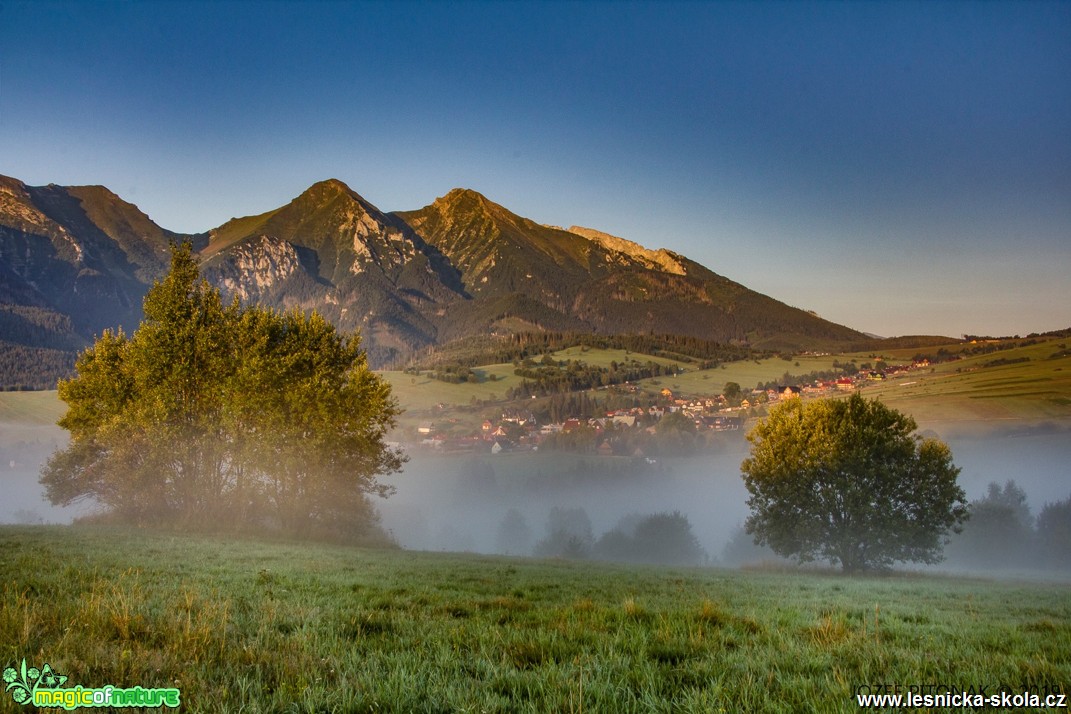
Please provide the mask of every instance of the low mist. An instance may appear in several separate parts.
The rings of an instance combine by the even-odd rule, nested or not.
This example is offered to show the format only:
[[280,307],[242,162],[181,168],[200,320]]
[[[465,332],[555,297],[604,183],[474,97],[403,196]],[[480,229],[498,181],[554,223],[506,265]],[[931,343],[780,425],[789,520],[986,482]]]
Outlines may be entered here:
[[[408,549],[537,555],[539,542],[551,536],[547,525],[554,509],[582,509],[590,521],[595,539],[639,517],[676,511],[686,517],[710,564],[734,565],[777,560],[772,552],[756,547],[739,531],[748,514],[747,493],[738,469],[750,446],[741,435],[726,438],[718,452],[691,458],[649,460],[563,454],[435,455],[417,449],[403,472],[387,479],[398,491],[380,506],[383,525],[402,546]],[[1012,481],[1025,493],[1029,509],[1035,519],[1046,504],[1067,500],[1071,495],[1071,433],[1055,427],[1043,426],[1021,431],[961,431],[938,435],[950,444],[968,502],[984,498],[990,483]],[[1034,541],[1024,542],[1021,549],[991,549],[981,556],[967,553],[956,535],[946,552],[949,559],[936,566],[937,570],[996,574],[1023,573],[1053,566],[1024,560],[1023,553],[1037,551]],[[501,530],[508,513],[513,529],[527,529],[529,548],[522,548],[523,538],[504,539]]]
[[582,509],[588,515],[595,538],[615,528],[625,517],[677,512],[687,517],[696,538],[707,553],[715,556],[736,527],[746,518],[746,492],[739,474],[739,463],[747,454],[743,440],[719,453],[701,458],[657,460],[608,458],[595,456],[512,454],[492,456],[462,456],[438,457],[415,454],[403,473],[389,479],[398,492],[380,506],[384,525],[404,547],[425,550],[466,550],[484,553],[502,552],[498,530],[508,511],[514,510],[523,517],[532,534],[533,544],[547,536],[547,521],[553,508]]
[[[376,501],[384,528],[404,549],[533,555],[542,541],[552,536],[547,527],[553,510],[581,510],[588,520],[594,541],[616,529],[626,531],[647,516],[678,513],[685,518],[708,563],[734,566],[776,559],[771,552],[754,546],[739,530],[748,514],[747,495],[738,467],[749,451],[742,433],[727,434],[714,452],[693,458],[635,459],[554,453],[438,455],[414,448],[403,471],[384,480],[397,489],[391,498]],[[1071,494],[1071,431],[1046,424],[1028,429],[927,431],[949,443],[969,502],[984,500],[992,482],[1003,487],[1010,480],[1022,492],[1033,524],[1048,503],[1067,502]],[[54,451],[66,444],[66,434],[57,427],[0,424],[0,523],[67,523],[92,511],[92,503],[61,509],[48,504],[38,481],[41,466]],[[946,549],[947,560],[934,567],[938,570],[989,574],[1025,574],[1067,565],[1037,562],[1038,542],[1022,531],[1002,531],[977,517]]]

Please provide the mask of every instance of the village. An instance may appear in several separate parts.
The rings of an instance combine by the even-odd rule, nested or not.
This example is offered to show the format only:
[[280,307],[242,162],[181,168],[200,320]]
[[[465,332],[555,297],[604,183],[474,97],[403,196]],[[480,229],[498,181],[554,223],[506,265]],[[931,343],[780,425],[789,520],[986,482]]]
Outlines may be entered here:
[[[484,419],[477,429],[472,421],[452,416],[445,409],[440,420],[422,422],[409,437],[409,446],[437,453],[483,453],[495,455],[506,453],[545,451],[566,451],[608,456],[629,456],[651,460],[651,454],[667,455],[669,444],[687,445],[691,453],[715,442],[720,433],[745,431],[749,421],[764,416],[770,406],[788,399],[816,399],[853,391],[930,366],[929,359],[897,366],[885,365],[879,370],[862,370],[851,376],[816,380],[800,385],[782,385],[744,390],[730,382],[723,393],[714,395],[691,395],[673,392],[668,386],[656,391],[631,383],[601,387],[589,391],[615,396],[617,402],[629,401],[629,406],[603,410],[593,415],[569,414],[557,421],[539,419],[533,411],[512,406],[501,410],[495,418]],[[682,433],[688,441],[682,444]]]

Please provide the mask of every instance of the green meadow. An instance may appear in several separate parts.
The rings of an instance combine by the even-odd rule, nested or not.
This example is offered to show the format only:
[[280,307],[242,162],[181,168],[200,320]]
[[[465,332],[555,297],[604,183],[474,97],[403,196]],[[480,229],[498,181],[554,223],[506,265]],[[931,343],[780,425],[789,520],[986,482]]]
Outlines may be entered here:
[[[1009,582],[908,574],[849,578],[825,573],[641,568],[588,563],[410,552],[82,527],[2,527],[0,531],[0,660],[4,666],[44,666],[69,677],[66,686],[179,687],[184,712],[560,711],[809,712],[858,711],[853,694],[860,686],[886,684],[1040,691],[1071,688],[1071,585]],[[0,711],[23,711],[5,694]]]

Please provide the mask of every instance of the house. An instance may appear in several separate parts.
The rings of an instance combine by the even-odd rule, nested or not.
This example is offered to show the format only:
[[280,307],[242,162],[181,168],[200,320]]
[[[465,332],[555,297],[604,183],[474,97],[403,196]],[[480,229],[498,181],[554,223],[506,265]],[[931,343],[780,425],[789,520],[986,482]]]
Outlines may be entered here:
[[483,432],[490,432],[494,427],[493,423],[489,420],[485,420],[481,427]]
[[740,428],[742,420],[735,417],[730,417],[718,416],[713,419],[712,428],[716,431],[738,430]]
[[601,456],[613,456],[613,450],[608,440],[602,443],[597,449],[597,453]]
[[786,386],[780,389],[780,399],[799,398],[801,393],[801,388],[794,386]]
[[417,427],[417,432],[422,435],[427,435],[431,434],[434,430],[434,424],[430,423],[423,423]]
[[846,391],[850,391],[855,389],[855,385],[852,379],[845,377],[836,380],[836,386],[838,390]]

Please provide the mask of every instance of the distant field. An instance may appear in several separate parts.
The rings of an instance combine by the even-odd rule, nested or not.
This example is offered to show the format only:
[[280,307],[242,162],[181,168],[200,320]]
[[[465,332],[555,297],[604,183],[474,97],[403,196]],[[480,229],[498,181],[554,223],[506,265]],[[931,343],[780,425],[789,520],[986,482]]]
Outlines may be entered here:
[[1052,341],[1026,347],[1020,347],[935,365],[931,370],[919,370],[906,377],[867,387],[866,396],[878,396],[887,403],[912,415],[920,422],[961,421],[994,422],[1017,420],[1047,420],[1071,418],[1071,357],[1060,341]]
[[641,385],[656,391],[666,386],[676,393],[698,396],[718,395],[723,392],[726,383],[735,382],[748,391],[758,384],[780,380],[786,372],[794,376],[803,375],[816,371],[832,370],[834,361],[847,359],[837,355],[823,356],[808,356],[795,357],[789,360],[778,358],[729,362],[711,370],[697,370],[693,368],[680,375],[640,381]]
[[[853,693],[861,686],[887,683],[1036,691],[1071,688],[1071,587],[1057,584],[993,582],[908,575],[852,578],[817,574],[622,567],[598,564],[388,551],[86,528],[0,528],[0,665],[49,666],[69,678],[66,686],[179,687],[183,710],[201,712],[546,711],[669,712],[858,712]],[[23,711],[5,694],[0,711]]]
[[30,426],[54,425],[64,412],[64,406],[57,396],[56,390],[50,391],[22,392],[0,392],[0,424],[20,424]]
[[[440,404],[455,406],[469,405],[473,399],[491,401],[503,400],[507,389],[520,385],[522,380],[513,373],[515,369],[511,363],[478,367],[473,370],[484,381],[474,384],[468,383],[452,384],[423,376],[417,376],[399,371],[383,371],[379,374],[389,381],[394,393],[402,407],[408,410],[423,411],[431,409]],[[497,377],[499,381],[488,381],[491,373]]]
[[[694,396],[721,394],[727,382],[734,381],[749,390],[758,383],[780,379],[784,373],[805,374],[815,371],[830,370],[837,356],[803,356],[787,361],[779,358],[751,361],[730,362],[711,370],[698,370],[695,364],[621,350],[583,349],[575,347],[554,353],[554,358],[560,361],[575,360],[602,367],[608,367],[612,361],[623,363],[632,360],[679,366],[683,374],[638,381],[641,387],[656,392],[665,387]],[[474,368],[481,381],[475,384],[450,384],[426,377],[391,371],[380,372],[391,384],[400,403],[405,409],[423,413],[439,405],[462,406],[471,404],[473,400],[490,401],[502,400],[507,389],[519,386],[522,380],[514,374],[514,365],[507,363]],[[493,373],[498,381],[487,380]]]

